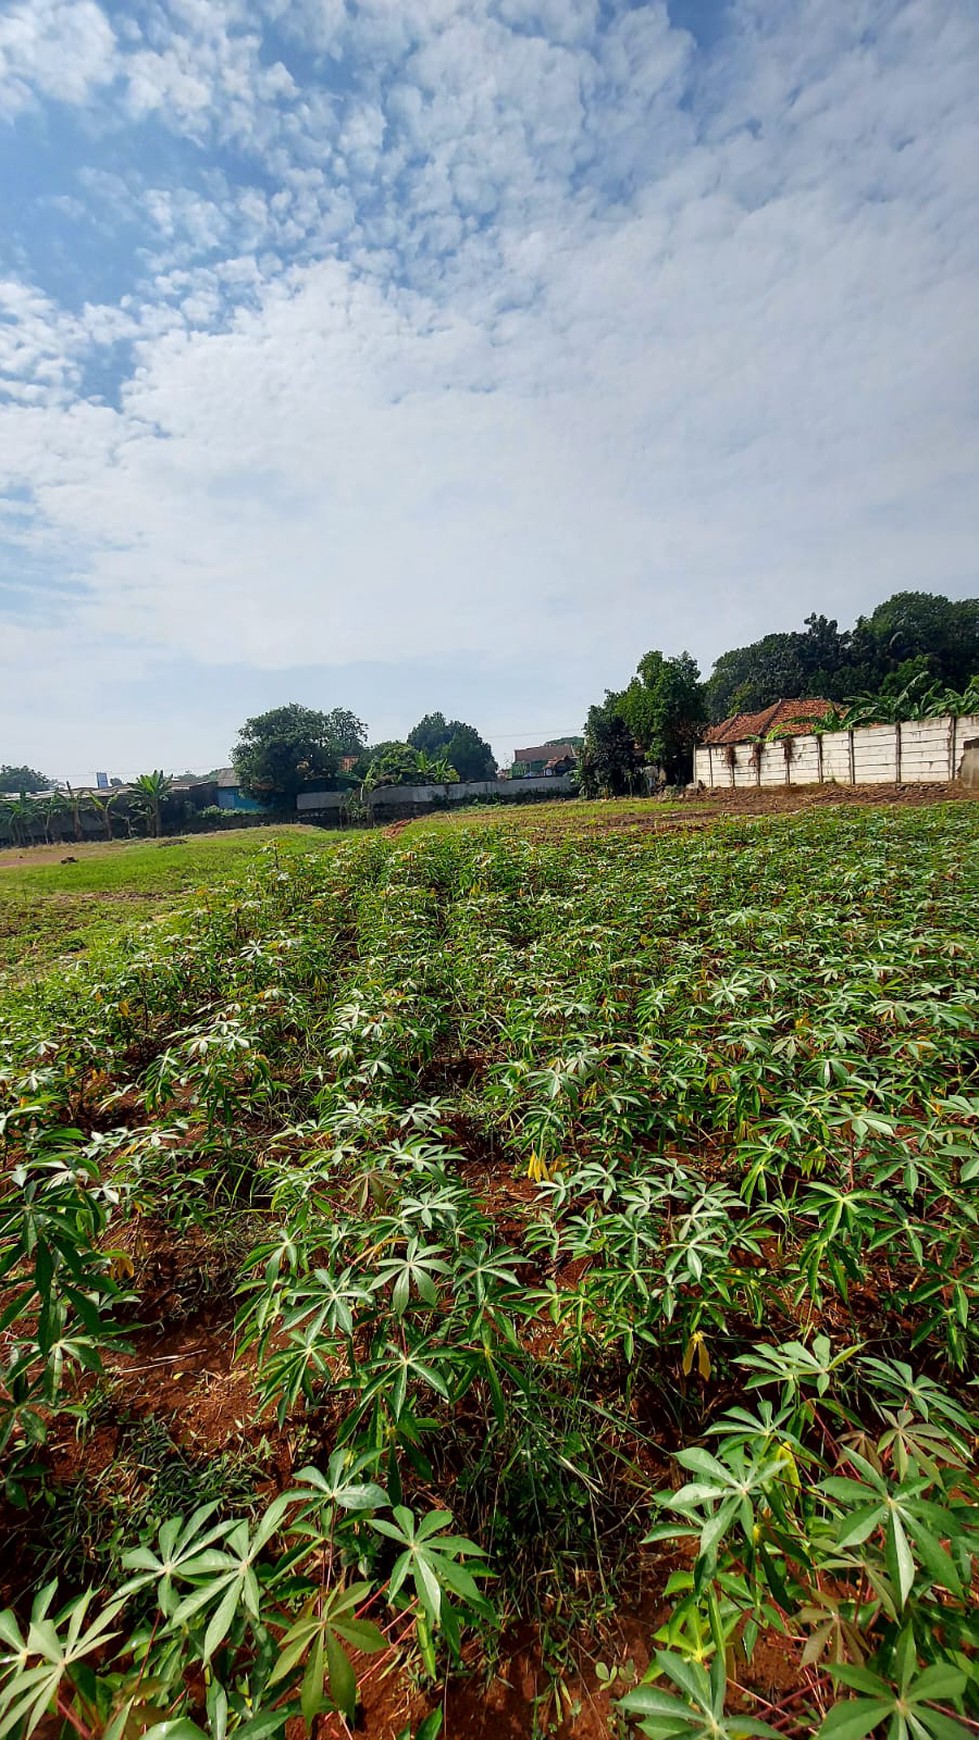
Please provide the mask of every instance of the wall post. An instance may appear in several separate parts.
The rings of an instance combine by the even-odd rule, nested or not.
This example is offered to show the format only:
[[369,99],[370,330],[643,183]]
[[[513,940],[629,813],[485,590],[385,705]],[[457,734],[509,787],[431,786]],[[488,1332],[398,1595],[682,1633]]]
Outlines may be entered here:
[[898,720],[895,724],[895,783],[900,784],[902,776],[902,724]]
[[855,761],[854,738],[854,729],[848,730],[848,750],[849,780],[851,785],[855,785]]

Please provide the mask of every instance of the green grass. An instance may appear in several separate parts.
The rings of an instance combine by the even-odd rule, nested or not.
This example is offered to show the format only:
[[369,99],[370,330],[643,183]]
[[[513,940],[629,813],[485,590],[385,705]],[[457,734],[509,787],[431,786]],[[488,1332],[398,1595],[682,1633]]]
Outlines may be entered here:
[[[118,937],[121,932],[164,912],[192,892],[235,879],[264,852],[275,852],[284,863],[303,853],[328,849],[337,836],[309,827],[244,829],[186,838],[91,844],[37,850],[37,863],[24,862],[24,852],[0,851],[0,977],[21,980],[43,972],[61,958],[95,951]],[[74,857],[75,863],[61,863],[61,858]]]

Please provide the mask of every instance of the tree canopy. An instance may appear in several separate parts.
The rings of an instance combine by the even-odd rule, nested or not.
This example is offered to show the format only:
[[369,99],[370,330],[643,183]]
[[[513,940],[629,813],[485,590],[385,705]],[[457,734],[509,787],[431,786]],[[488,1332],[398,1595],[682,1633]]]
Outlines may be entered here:
[[460,775],[443,752],[428,753],[423,749],[418,749],[409,743],[394,740],[378,744],[369,749],[361,759],[359,770],[368,790],[380,785],[419,785],[457,783]]
[[625,722],[647,761],[661,767],[670,783],[690,777],[693,747],[701,734],[706,716],[705,696],[698,666],[687,651],[672,659],[659,651],[650,651],[640,660],[635,677],[624,691],[607,696],[607,703]]
[[245,721],[231,757],[244,793],[273,804],[291,799],[310,782],[335,777],[342,756],[361,754],[366,744],[366,725],[347,709],[337,708],[325,713],[293,702]]
[[0,793],[34,793],[49,789],[53,782],[45,775],[29,767],[4,764],[0,768]]
[[605,705],[594,705],[589,710],[585,728],[584,744],[579,761],[579,777],[581,790],[586,797],[610,797],[627,795],[638,789],[641,780],[642,758],[629,725],[616,709],[617,696],[607,694]]
[[802,630],[770,634],[751,644],[720,655],[705,686],[710,719],[717,721],[741,711],[757,711],[779,699],[814,695],[838,702],[856,694],[899,693],[919,674],[954,689],[964,689],[979,666],[979,599],[952,601],[941,595],[901,591],[883,602],[868,617],[860,617],[852,629],[840,631],[837,621],[810,614]]
[[428,714],[409,732],[407,741],[410,746],[439,762],[443,761],[455,769],[459,779],[465,781],[478,781],[494,779],[496,775],[496,760],[491,747],[472,726],[458,720],[447,721],[441,711]]

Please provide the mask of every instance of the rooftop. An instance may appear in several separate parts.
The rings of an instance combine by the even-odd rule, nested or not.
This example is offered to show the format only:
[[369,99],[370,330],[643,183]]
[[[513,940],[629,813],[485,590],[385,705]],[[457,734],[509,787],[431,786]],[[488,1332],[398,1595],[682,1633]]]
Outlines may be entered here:
[[810,721],[823,717],[832,704],[824,699],[810,698],[782,699],[759,711],[751,713],[740,713],[706,730],[702,742],[706,745],[724,745],[740,743],[753,738],[766,738],[774,729],[779,729],[781,735],[795,736],[806,734]]
[[577,752],[572,744],[565,742],[559,742],[515,750],[514,762],[542,761],[546,763],[563,758],[577,759]]

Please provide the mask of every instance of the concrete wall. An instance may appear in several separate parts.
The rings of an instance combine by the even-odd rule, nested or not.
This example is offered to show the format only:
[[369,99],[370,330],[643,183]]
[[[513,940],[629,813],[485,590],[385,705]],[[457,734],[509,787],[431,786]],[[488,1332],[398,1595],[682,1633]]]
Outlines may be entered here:
[[806,734],[791,739],[791,752],[787,759],[782,739],[756,746],[746,743],[734,745],[731,760],[726,746],[697,746],[694,758],[694,779],[713,789],[817,784],[939,783],[961,778],[968,786],[973,776],[971,770],[979,752],[964,749],[968,740],[979,738],[979,717],[954,719],[949,716],[897,725],[880,725],[821,735]]
[[[446,804],[458,804],[472,798],[498,796],[517,803],[530,792],[557,797],[572,794],[576,786],[570,776],[542,777],[414,786],[379,786],[366,797],[371,809],[380,814],[390,810],[430,809]],[[300,793],[297,798],[297,810],[302,813],[315,812],[338,815],[351,793],[314,790]]]

